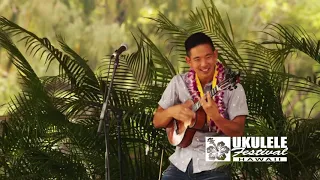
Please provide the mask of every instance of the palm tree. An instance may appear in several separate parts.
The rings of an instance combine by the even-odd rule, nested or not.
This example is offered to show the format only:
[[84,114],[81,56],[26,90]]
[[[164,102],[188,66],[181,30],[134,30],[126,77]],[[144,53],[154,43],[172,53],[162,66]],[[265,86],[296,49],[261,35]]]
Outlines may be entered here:
[[[121,128],[121,151],[123,159],[124,179],[155,179],[168,164],[168,158],[174,150],[167,141],[165,131],[153,128],[152,121],[153,113],[164,89],[172,77],[179,72],[186,70],[187,66],[183,60],[184,52],[183,42],[190,33],[201,31],[207,33],[213,40],[219,51],[219,59],[226,66],[242,72],[242,84],[246,92],[250,116],[247,117],[246,136],[288,136],[288,163],[233,163],[233,179],[294,179],[318,179],[320,146],[319,119],[294,117],[285,116],[282,110],[282,103],[287,91],[300,91],[319,95],[320,86],[315,81],[308,81],[303,77],[297,77],[286,72],[284,63],[294,51],[302,52],[319,62],[319,44],[299,28],[282,26],[278,24],[270,24],[263,32],[268,39],[261,42],[243,41],[234,43],[232,26],[226,27],[216,7],[211,3],[205,3],[205,8],[192,11],[184,27],[175,26],[167,17],[160,13],[158,18],[152,19],[158,29],[157,34],[169,42],[173,49],[171,54],[161,52],[148,36],[141,31],[139,35],[134,35],[137,45],[137,51],[121,58],[112,90],[112,97],[109,101],[111,113],[110,120],[110,157],[111,179],[119,178],[119,168],[117,142],[117,114],[122,113]],[[4,133],[0,140],[1,154],[0,169],[4,178],[31,179],[104,179],[104,136],[96,133],[102,105],[112,70],[108,71],[114,62],[110,60],[101,65],[97,74],[87,65],[87,61],[70,48],[61,36],[57,36],[61,50],[53,46],[47,38],[41,38],[29,31],[2,17],[0,21],[0,46],[6,50],[20,73],[22,92],[12,100],[8,113],[11,119],[4,124]],[[44,59],[48,69],[53,61],[59,63],[60,73],[56,76],[38,77],[23,55],[17,48],[12,38],[17,38],[25,43],[28,52],[40,60]],[[169,58],[173,53],[180,60],[176,68]]]

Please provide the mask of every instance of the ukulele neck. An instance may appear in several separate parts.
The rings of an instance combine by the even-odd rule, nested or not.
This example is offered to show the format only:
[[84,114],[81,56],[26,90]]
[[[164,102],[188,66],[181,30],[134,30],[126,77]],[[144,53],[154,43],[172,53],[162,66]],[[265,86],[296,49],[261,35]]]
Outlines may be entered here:
[[[200,101],[199,101],[192,106],[192,111],[196,112],[201,106]],[[215,86],[210,92],[210,96],[212,97],[219,91],[219,87],[217,86]]]

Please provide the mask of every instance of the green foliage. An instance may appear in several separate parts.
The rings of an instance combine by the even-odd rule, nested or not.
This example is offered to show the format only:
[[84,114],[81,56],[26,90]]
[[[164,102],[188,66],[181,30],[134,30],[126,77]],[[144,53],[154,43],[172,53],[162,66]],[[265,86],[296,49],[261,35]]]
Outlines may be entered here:
[[[166,14],[160,13],[157,18],[150,18],[155,24],[157,31],[151,36],[157,36],[170,45],[170,53],[164,50],[141,29],[133,36],[138,50],[121,58],[116,74],[111,98],[109,102],[111,112],[110,121],[110,165],[113,179],[119,178],[117,139],[117,114],[122,113],[121,132],[124,175],[125,179],[154,179],[158,177],[160,169],[168,166],[168,158],[174,149],[167,141],[165,131],[153,127],[152,118],[159,99],[167,84],[174,75],[181,71],[185,71],[187,67],[183,59],[185,54],[183,44],[186,37],[193,32],[203,31],[211,36],[219,52],[219,59],[227,66],[242,73],[242,84],[246,92],[248,106],[250,115],[247,117],[246,136],[288,136],[288,163],[233,163],[233,179],[288,179],[317,179],[319,168],[320,143],[319,118],[313,117],[308,118],[287,116],[283,109],[283,100],[288,92],[300,92],[313,94],[319,96],[319,84],[288,72],[285,67],[285,62],[293,60],[292,53],[302,52],[319,64],[319,43],[302,30],[278,24],[270,24],[262,33],[266,40],[259,42],[247,40],[236,42],[237,31],[233,29],[230,19],[227,26],[213,1],[207,1],[203,7],[190,12],[189,17],[183,26],[177,24],[171,21]],[[0,139],[0,169],[3,179],[102,179],[104,175],[104,136],[96,133],[98,126],[101,109],[109,83],[114,62],[107,56],[105,62],[99,65],[97,73],[88,65],[89,61],[84,59],[59,36],[57,38],[60,48],[55,47],[49,38],[41,38],[3,17],[0,20],[0,46],[8,53],[20,75],[22,90],[10,103],[9,110],[10,119],[4,123],[4,132]],[[59,64],[59,75],[39,77],[25,57],[16,46],[18,41],[26,46],[28,56],[30,53],[33,59],[42,60],[48,69],[53,68],[52,63]],[[180,63],[174,64],[169,60],[171,55],[177,55]],[[94,13],[95,6],[89,6],[84,11],[88,14]],[[76,1],[63,1],[68,6],[73,6]],[[80,1],[85,6],[90,1]]]

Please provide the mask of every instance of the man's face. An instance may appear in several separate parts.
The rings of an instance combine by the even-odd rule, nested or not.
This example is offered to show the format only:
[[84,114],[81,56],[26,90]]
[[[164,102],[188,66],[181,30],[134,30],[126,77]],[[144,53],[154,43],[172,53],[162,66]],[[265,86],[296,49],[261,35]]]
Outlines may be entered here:
[[211,46],[208,44],[202,44],[195,47],[190,50],[189,57],[187,55],[186,60],[186,61],[189,65],[197,74],[199,78],[199,80],[203,83],[207,83],[211,81],[212,80],[215,68],[215,65],[217,61],[218,54],[217,50],[213,51]]

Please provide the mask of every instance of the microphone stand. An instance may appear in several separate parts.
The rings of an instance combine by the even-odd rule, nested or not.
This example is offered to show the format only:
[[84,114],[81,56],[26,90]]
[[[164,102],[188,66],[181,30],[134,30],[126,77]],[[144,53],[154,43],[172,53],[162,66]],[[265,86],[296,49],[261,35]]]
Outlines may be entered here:
[[119,166],[120,180],[124,179],[123,178],[122,169],[122,157],[121,153],[122,155],[121,151],[122,153],[121,148],[122,150],[121,145],[121,122],[123,114],[121,109],[119,109],[117,114],[116,117],[118,119],[117,124],[117,128],[118,144],[118,150]]
[[[104,103],[102,107],[102,110],[100,116],[100,120],[98,129],[98,133],[102,133],[102,127],[104,127],[105,144],[106,148],[105,155],[105,178],[106,180],[110,180],[110,174],[109,155],[109,126],[110,112],[110,108],[106,108],[108,107],[108,100],[109,100],[112,87],[116,70],[119,64],[119,55],[115,55],[115,60],[114,67],[110,84],[108,89],[107,96]],[[117,128],[118,134],[117,132],[118,138],[118,154],[119,158],[120,174],[120,180],[122,180],[122,172],[121,153],[121,146],[120,131],[122,115],[121,109],[117,114],[116,117],[118,120],[118,130]],[[113,55],[111,58],[112,59]]]

